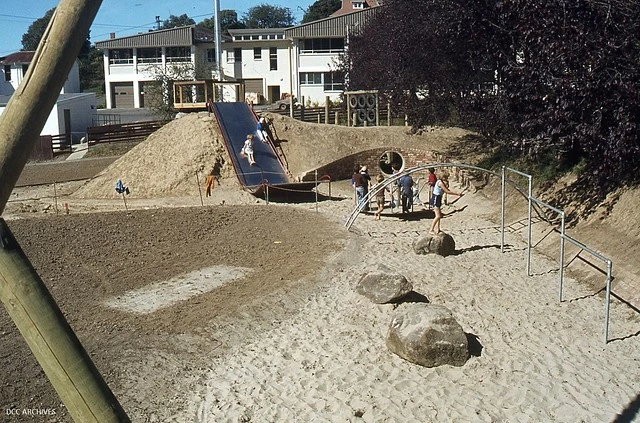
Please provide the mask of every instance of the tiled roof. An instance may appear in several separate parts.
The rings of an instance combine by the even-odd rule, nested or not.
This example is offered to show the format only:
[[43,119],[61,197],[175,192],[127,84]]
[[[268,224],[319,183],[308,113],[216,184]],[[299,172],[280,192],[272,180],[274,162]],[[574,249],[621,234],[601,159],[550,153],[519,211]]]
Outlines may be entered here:
[[13,53],[9,55],[4,57],[0,62],[0,63],[5,64],[22,63],[27,64],[32,62],[35,52],[33,51],[18,51],[20,52]]
[[[353,0],[342,0],[342,7],[331,15],[332,17],[339,16],[353,12],[362,10],[364,9],[353,9]],[[365,7],[363,8],[369,8],[378,6],[382,3],[378,0],[360,0],[359,3],[364,3]]]

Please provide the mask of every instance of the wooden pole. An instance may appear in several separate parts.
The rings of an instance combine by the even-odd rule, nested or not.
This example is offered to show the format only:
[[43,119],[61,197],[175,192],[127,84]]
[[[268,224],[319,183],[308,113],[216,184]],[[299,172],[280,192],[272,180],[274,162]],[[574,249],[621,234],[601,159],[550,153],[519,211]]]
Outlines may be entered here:
[[[50,293],[13,236],[4,220],[0,218],[0,298],[2,302],[74,420],[78,422],[126,422],[130,420],[75,335]],[[12,96],[4,112],[0,117],[0,213],[3,209],[27,161],[51,110],[85,40],[92,22],[101,4],[101,0],[61,0],[55,11],[38,47],[24,79]]]
[[325,98],[325,124],[329,124],[330,120],[330,111],[329,106],[330,102],[330,98],[331,97],[327,96]]
[[46,30],[23,80],[11,97],[4,112],[0,117],[0,213],[2,212],[48,117],[48,112],[55,105],[61,89],[86,38],[92,21],[100,6],[102,0],[61,0]]
[[54,198],[55,210],[57,216],[59,214],[58,205],[57,192],[56,183],[55,180],[53,184],[54,192]]
[[201,202],[201,206],[204,206],[203,198],[202,194],[199,180],[198,171],[196,170],[195,172],[196,180],[200,197]]

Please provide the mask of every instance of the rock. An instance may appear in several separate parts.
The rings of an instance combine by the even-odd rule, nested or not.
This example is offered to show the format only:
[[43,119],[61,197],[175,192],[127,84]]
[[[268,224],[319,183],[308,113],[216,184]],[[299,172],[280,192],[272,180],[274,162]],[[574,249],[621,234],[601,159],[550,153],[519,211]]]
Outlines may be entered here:
[[368,298],[373,302],[378,304],[382,304],[396,301],[405,296],[414,289],[412,285],[403,275],[394,272],[390,269],[383,265],[379,265],[377,270],[366,274],[361,277],[356,286],[356,292]]
[[470,356],[467,338],[460,325],[454,318],[450,310],[443,306],[420,303],[407,303],[399,306],[391,322],[387,333],[386,344],[390,351],[410,362],[427,367],[434,367],[444,365],[463,366]]
[[434,253],[443,256],[451,255],[455,253],[455,242],[451,235],[441,232],[436,235],[429,235],[419,238],[413,245],[414,252],[417,254],[425,254]]

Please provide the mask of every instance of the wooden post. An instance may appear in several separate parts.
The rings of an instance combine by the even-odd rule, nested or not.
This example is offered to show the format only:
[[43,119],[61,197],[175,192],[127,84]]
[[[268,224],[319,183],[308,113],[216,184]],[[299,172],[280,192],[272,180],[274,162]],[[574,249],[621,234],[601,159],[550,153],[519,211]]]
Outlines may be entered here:
[[339,113],[337,110],[335,113],[335,119],[334,123],[335,125],[339,125]]
[[59,214],[58,205],[57,192],[56,183],[55,180],[53,184],[54,192],[54,198],[55,210],[57,216]]
[[329,124],[330,123],[329,110],[330,97],[326,95],[325,100],[325,124]]
[[204,206],[203,198],[202,194],[199,180],[198,171],[196,170],[195,172],[198,189],[200,197],[201,202],[201,206]]
[[[0,299],[74,420],[78,422],[126,422],[130,420],[82,346],[51,295],[15,239],[5,221],[0,218]],[[43,111],[52,109],[70,70],[86,38],[94,18],[101,4],[101,0],[61,0],[55,11],[39,45],[25,77],[12,96],[0,120],[0,213],[3,209],[48,117]]]

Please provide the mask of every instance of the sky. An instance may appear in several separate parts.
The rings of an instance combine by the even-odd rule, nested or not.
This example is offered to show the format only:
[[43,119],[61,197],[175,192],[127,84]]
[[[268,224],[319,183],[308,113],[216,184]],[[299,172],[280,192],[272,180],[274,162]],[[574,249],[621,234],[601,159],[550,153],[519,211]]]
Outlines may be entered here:
[[[91,27],[90,40],[94,42],[108,39],[110,33],[115,32],[118,37],[144,32],[155,27],[155,17],[160,15],[160,20],[165,20],[171,15],[179,16],[185,13],[197,22],[212,16],[214,7],[214,0],[102,0],[101,7]],[[36,19],[43,17],[46,12],[60,3],[56,0],[28,0],[24,1],[3,1],[3,6],[0,10],[0,57],[21,50],[22,46],[21,40],[22,36]],[[288,7],[298,23],[302,20],[305,11],[316,0],[220,0],[220,10],[230,9],[237,11],[239,20],[252,7],[264,4],[280,7]]]

